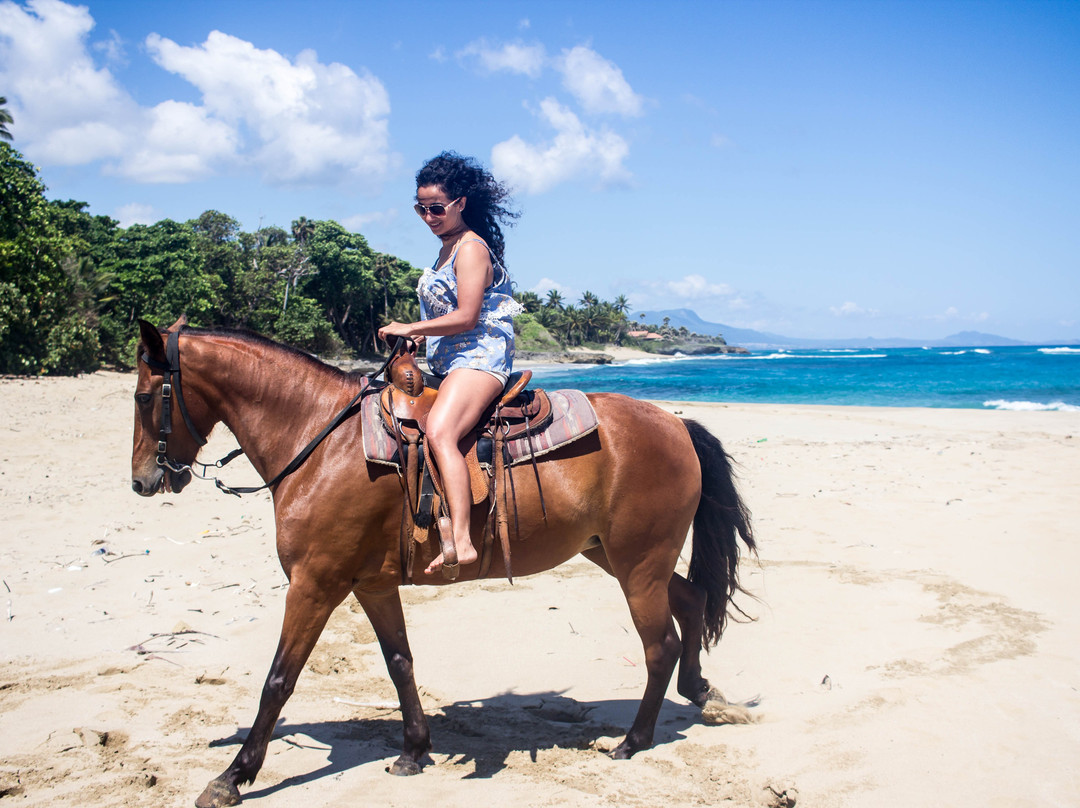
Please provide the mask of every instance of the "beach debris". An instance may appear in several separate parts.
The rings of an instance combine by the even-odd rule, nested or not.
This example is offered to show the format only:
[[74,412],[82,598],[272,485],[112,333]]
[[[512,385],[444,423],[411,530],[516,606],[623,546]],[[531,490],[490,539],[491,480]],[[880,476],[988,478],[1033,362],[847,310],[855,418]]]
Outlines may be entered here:
[[820,687],[824,690],[832,690],[832,681],[830,676],[827,673],[823,678],[820,683]]
[[361,702],[354,701],[335,696],[332,700],[333,702],[350,706],[374,709],[396,710],[400,709],[399,703],[395,701],[383,701]]
[[196,677],[194,681],[196,684],[217,685],[225,685],[227,680],[224,677],[224,672],[228,670],[228,666],[225,667],[218,676],[213,677],[209,676],[204,672]]
[[795,808],[797,803],[798,793],[797,789],[790,787],[786,787],[770,784],[764,789],[769,793],[767,802],[768,808]]
[[103,561],[107,564],[110,564],[123,559],[128,558],[149,555],[150,551],[151,550],[147,549],[142,552],[124,554],[111,559],[102,556]]
[[767,442],[768,438],[760,438],[762,439],[757,439],[756,443],[760,443]]
[[621,743],[621,739],[610,736],[599,736],[590,743],[591,748],[601,752],[608,753],[614,752]]
[[194,630],[181,621],[172,632],[155,633],[149,638],[126,649],[134,652],[149,659],[160,659],[164,661],[174,662],[159,655],[180,653],[190,644],[205,644],[201,637],[210,637],[221,640],[219,636],[204,632]]
[[100,746],[104,747],[108,745],[109,739],[109,732],[78,727],[73,729],[73,732],[79,736],[85,746],[89,747]]
[[[12,602],[11,598],[7,598],[7,621],[10,622],[13,620],[12,606]],[[11,590],[5,579],[4,579],[3,584],[6,590],[9,595],[11,594]]]
[[172,538],[168,536],[162,536],[160,537],[174,544],[179,546],[183,546],[189,544],[199,544],[200,542],[196,539],[189,541],[180,541]]

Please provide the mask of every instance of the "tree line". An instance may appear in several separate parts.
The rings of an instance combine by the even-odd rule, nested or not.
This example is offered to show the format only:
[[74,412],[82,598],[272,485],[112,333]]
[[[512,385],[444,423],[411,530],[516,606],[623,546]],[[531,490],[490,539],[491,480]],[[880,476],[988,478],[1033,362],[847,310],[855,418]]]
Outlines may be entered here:
[[[377,341],[377,328],[391,320],[414,321],[420,318],[415,291],[421,270],[398,258],[372,250],[362,235],[350,232],[333,220],[296,219],[288,230],[274,225],[246,233],[231,216],[211,209],[186,223],[169,220],[123,227],[109,216],[91,215],[86,202],[48,200],[38,169],[0,137],[0,374],[75,374],[104,366],[131,367],[134,363],[139,317],[164,326],[185,313],[192,325],[249,329],[320,355],[377,353],[383,348]],[[587,344],[624,343],[632,326],[626,315],[630,305],[623,294],[610,303],[587,291],[575,307],[554,289],[543,299],[531,291],[515,294],[527,311],[514,324],[525,347],[535,350]]]
[[75,373],[107,366],[129,367],[133,365],[139,318],[166,325],[185,313],[194,326],[247,328],[319,354],[376,352],[377,328],[389,319],[412,320],[420,318],[414,290],[421,271],[401,259],[372,250],[361,235],[349,232],[337,222],[296,219],[289,230],[273,226],[246,233],[234,218],[213,209],[186,223],[166,219],[150,225],[135,224],[122,229],[111,217],[89,215],[85,201],[48,201],[36,168],[8,144],[0,141],[0,372],[12,374]]

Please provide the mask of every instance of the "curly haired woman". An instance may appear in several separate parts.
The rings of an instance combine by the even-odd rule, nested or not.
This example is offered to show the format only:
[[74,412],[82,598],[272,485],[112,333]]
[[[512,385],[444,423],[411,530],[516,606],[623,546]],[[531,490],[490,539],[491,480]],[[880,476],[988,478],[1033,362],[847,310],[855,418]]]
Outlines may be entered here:
[[[509,192],[473,159],[445,151],[425,164],[417,174],[416,211],[443,244],[433,267],[422,274],[417,288],[422,321],[411,323],[392,322],[379,329],[379,338],[404,337],[419,342],[427,340],[427,361],[433,373],[444,377],[427,422],[426,440],[439,468],[450,514],[458,564],[473,564],[479,556],[470,536],[471,495],[468,468],[459,444],[500,393],[511,373],[514,354],[513,317],[524,310],[513,298],[511,281],[503,264],[504,241],[499,222],[509,225],[517,215],[505,206]],[[441,553],[424,571],[429,575],[444,567]]]

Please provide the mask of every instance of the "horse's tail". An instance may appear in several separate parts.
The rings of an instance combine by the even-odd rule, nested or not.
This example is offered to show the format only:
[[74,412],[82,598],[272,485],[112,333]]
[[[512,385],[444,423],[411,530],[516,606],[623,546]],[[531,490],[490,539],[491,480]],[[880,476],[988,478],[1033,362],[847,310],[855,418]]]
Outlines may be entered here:
[[757,553],[752,531],[750,513],[737,491],[730,457],[718,439],[696,421],[683,419],[700,462],[702,491],[699,505],[693,521],[693,540],[688,579],[706,592],[702,644],[707,649],[718,642],[726,624],[729,606],[742,615],[747,615],[731,601],[736,592],[747,592],[738,582],[739,535],[750,552]]

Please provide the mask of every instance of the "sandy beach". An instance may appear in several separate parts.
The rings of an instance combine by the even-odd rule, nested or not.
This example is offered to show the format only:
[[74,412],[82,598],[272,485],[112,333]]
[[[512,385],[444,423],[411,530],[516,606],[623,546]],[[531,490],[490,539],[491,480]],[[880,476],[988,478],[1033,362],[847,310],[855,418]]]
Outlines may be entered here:
[[[660,407],[702,421],[740,464],[741,488],[755,516],[761,558],[745,560],[742,579],[759,600],[741,600],[756,622],[733,624],[703,664],[706,676],[733,701],[754,701],[754,724],[709,726],[671,685],[657,728],[656,746],[627,761],[613,761],[596,749],[629,727],[644,685],[643,654],[618,586],[585,560],[533,578],[404,591],[420,694],[432,723],[434,750],[422,775],[398,779],[385,773],[402,743],[395,695],[372,632],[355,601],[338,608],[288,703],[256,784],[241,790],[251,808],[363,805],[674,806],[1071,806],[1080,803],[1080,595],[1075,579],[1080,555],[1080,413],[660,403]],[[3,806],[190,806],[206,784],[229,764],[250,724],[277,640],[287,584],[275,557],[270,496],[229,497],[196,480],[181,494],[142,499],[129,490],[133,375],[104,372],[78,378],[0,380],[0,796]],[[230,483],[258,482],[242,458],[220,473]],[[215,460],[236,444],[219,428],[202,457]]]

